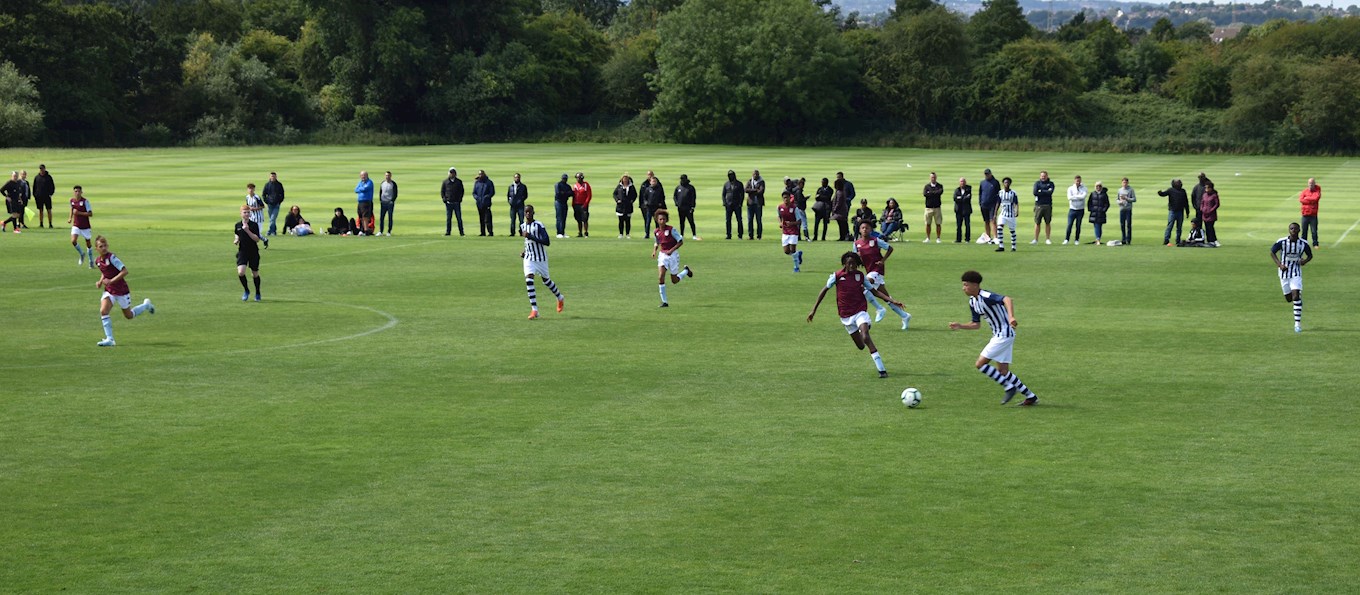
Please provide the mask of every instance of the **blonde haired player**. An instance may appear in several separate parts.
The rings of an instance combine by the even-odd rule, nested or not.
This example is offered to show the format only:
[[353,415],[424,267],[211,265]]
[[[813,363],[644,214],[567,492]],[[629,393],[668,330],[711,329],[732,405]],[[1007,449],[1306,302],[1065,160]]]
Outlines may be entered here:
[[92,261],[100,272],[101,278],[95,283],[96,288],[104,289],[101,299],[100,313],[102,325],[105,333],[105,339],[96,344],[101,347],[115,346],[110,315],[113,306],[118,305],[126,319],[131,319],[145,312],[155,313],[154,306],[148,298],[135,307],[131,307],[130,290],[125,280],[129,270],[117,256],[109,251],[107,241],[102,235],[95,238],[94,247],[98,254]]

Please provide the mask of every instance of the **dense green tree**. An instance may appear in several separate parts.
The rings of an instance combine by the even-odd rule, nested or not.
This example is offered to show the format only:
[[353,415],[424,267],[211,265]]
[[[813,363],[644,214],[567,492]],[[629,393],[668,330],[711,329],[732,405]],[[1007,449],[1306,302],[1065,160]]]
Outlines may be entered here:
[[1026,18],[1017,0],[983,0],[982,9],[969,19],[967,27],[968,34],[979,55],[986,56],[1000,50],[1004,45],[1032,35],[1035,31]]
[[635,114],[651,107],[656,95],[650,84],[655,77],[657,70],[655,53],[660,41],[652,30],[616,43],[614,52],[601,69],[603,99],[606,105],[618,112]]
[[39,95],[32,77],[22,74],[11,62],[0,62],[0,146],[20,146],[38,140],[43,130],[43,113],[39,105]]
[[1086,33],[1083,39],[1071,44],[1071,54],[1078,67],[1087,89],[1095,89],[1115,77],[1122,76],[1122,69],[1119,59],[1120,53],[1129,47],[1128,39],[1114,27],[1108,19],[1101,19],[1086,26]]
[[1291,104],[1295,101],[1303,64],[1300,60],[1264,53],[1250,57],[1234,68],[1231,76],[1232,104],[1225,114],[1225,129],[1237,138],[1254,139],[1270,137],[1283,122]]
[[601,30],[593,26],[579,13],[547,12],[533,19],[525,27],[525,42],[537,55],[539,64],[549,69],[552,85],[532,91],[540,97],[545,111],[562,115],[585,113],[596,105],[600,92],[600,67],[609,56],[609,46]]
[[646,32],[654,33],[660,17],[681,5],[684,0],[632,0],[620,8],[610,25],[609,32],[612,38],[617,39],[631,38]]
[[1349,56],[1330,57],[1307,68],[1299,82],[1296,99],[1287,113],[1287,125],[1297,131],[1304,150],[1328,149],[1353,150],[1360,146],[1360,119],[1351,116],[1360,112],[1360,62]]
[[886,113],[905,119],[914,124],[925,126],[937,125],[952,116],[968,85],[971,52],[965,27],[958,15],[940,6],[905,20],[895,20],[886,25],[881,37],[870,53],[862,56],[862,82]]
[[918,15],[942,5],[932,0],[895,0],[892,12],[892,18],[897,19],[903,19]]
[[1185,41],[1205,43],[1209,42],[1214,29],[1212,24],[1201,21],[1188,21],[1176,29],[1176,38]]
[[848,89],[855,74],[850,54],[831,23],[807,0],[691,0],[662,18],[657,29],[661,41],[657,52],[659,92],[653,113],[656,122],[677,139],[693,142],[768,139],[787,130],[817,126],[844,113],[848,105]]
[[974,112],[998,129],[1006,132],[1026,134],[1052,134],[1075,133],[1078,122],[1077,98],[1080,84],[1080,76],[1077,66],[1060,46],[1054,42],[1025,39],[1008,45],[985,61],[978,69],[974,90]]
[[575,13],[582,16],[596,27],[604,27],[610,24],[622,6],[622,2],[618,0],[542,0],[542,6],[545,12]]
[[1152,27],[1149,34],[1153,39],[1159,42],[1166,42],[1175,39],[1175,26],[1169,19],[1162,17],[1157,20]]
[[1227,107],[1231,100],[1230,67],[1223,62],[1217,52],[1187,54],[1173,66],[1168,81],[1164,88],[1173,96],[1194,108],[1220,108]]
[[1166,78],[1168,72],[1175,62],[1173,55],[1158,41],[1152,36],[1146,36],[1136,45],[1122,51],[1120,55],[1121,67],[1123,71],[1133,82],[1133,90],[1157,89]]

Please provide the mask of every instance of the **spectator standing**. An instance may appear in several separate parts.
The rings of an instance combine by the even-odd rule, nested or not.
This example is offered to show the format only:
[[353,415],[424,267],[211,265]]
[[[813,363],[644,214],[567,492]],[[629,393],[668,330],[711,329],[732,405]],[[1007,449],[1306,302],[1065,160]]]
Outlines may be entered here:
[[727,180],[722,189],[722,202],[725,212],[726,240],[732,240],[732,221],[736,219],[737,229],[737,239],[742,239],[744,235],[741,210],[745,193],[744,185],[738,180],[733,169],[727,171]]
[[1042,222],[1045,232],[1045,244],[1051,244],[1052,196],[1055,190],[1055,185],[1049,178],[1047,171],[1041,171],[1039,180],[1033,185],[1033,194],[1035,198],[1034,218],[1035,222],[1034,238],[1030,244],[1037,244],[1040,226]]
[[936,172],[930,172],[929,181],[924,187],[923,192],[925,209],[924,213],[926,236],[922,243],[929,242],[932,223],[934,224],[935,234],[935,242],[940,244],[940,237],[942,233],[942,196],[944,191],[942,184],[938,183]]
[[24,229],[28,229],[25,219],[26,214],[32,195],[32,190],[29,182],[27,178],[28,175],[26,170],[20,170],[18,180],[20,201],[22,208],[19,214],[19,224]]
[[765,203],[764,197],[766,188],[766,183],[760,175],[759,170],[753,170],[752,178],[747,181],[744,190],[747,195],[747,218],[746,229],[749,233],[748,238],[752,240],[763,238],[763,231],[762,210]]
[[1201,204],[1206,184],[1211,182],[1204,172],[1200,172],[1197,179],[1197,183],[1192,189],[1190,196],[1190,205],[1195,213],[1195,218],[1203,221],[1201,213]]
[[639,193],[639,198],[644,217],[644,235],[651,237],[651,228],[655,212],[660,209],[666,209],[665,192],[660,180],[649,170],[648,177]]
[[625,173],[620,178],[619,185],[615,188],[613,197],[616,205],[615,211],[618,218],[619,239],[631,239],[631,219],[635,203],[638,197],[638,192],[629,175]]
[[20,186],[18,182],[18,171],[13,171],[10,180],[0,186],[0,194],[4,195],[8,217],[0,226],[0,232],[4,231],[12,221],[14,234],[21,233],[21,224],[24,208],[22,201]]
[[518,234],[525,223],[525,207],[528,196],[527,187],[521,182],[521,174],[517,172],[513,176],[512,181],[507,190],[507,202],[509,207],[510,229],[507,233],[512,236]]
[[806,240],[808,237],[808,231],[807,204],[808,198],[805,192],[806,181],[806,177],[800,177],[795,183],[792,192],[794,196],[796,213],[800,227],[801,232]]
[[1000,199],[1000,183],[992,174],[990,168],[984,168],[984,179],[980,182],[979,189],[978,202],[984,225],[983,235],[978,239],[982,243],[988,243],[994,241],[997,237],[997,231],[995,217],[996,208]]
[[674,202],[678,212],[679,224],[679,232],[683,238],[686,220],[688,220],[692,239],[698,241],[702,239],[697,235],[697,228],[694,221],[694,212],[697,202],[697,191],[690,182],[686,174],[682,174],[673,196]]
[[1117,192],[1117,199],[1119,207],[1121,238],[1121,245],[1127,245],[1131,244],[1132,214],[1133,203],[1136,203],[1136,194],[1131,186],[1127,177],[1121,179],[1121,186]]
[[956,218],[956,236],[955,243],[971,242],[972,187],[967,183],[966,178],[960,178],[953,195],[954,211]]
[[[853,204],[857,196],[855,188],[852,182],[845,179],[843,172],[836,172],[836,180],[843,182],[843,189],[845,193],[848,204]],[[854,231],[851,232],[851,239],[853,240]]]
[[832,209],[831,218],[837,222],[839,234],[838,241],[850,241],[853,239],[851,235],[848,223],[850,206],[850,202],[846,195],[844,188],[844,180],[838,178],[833,184],[834,192],[831,205]]
[[464,197],[465,191],[463,182],[457,176],[456,168],[449,167],[448,176],[441,184],[441,199],[446,208],[446,229],[445,236],[451,235],[453,219],[456,215],[460,237],[464,235],[464,226],[461,211],[461,203]]
[[[384,235],[390,237],[393,223],[395,201],[398,197],[398,184],[393,180],[391,171],[386,171],[384,178],[379,187],[380,214],[378,227],[375,235]],[[271,230],[273,216],[271,211]],[[384,231],[384,220],[386,225]]]
[[[1163,242],[1167,246],[1175,246],[1181,242],[1184,218],[1191,212],[1181,179],[1172,179],[1171,187],[1163,191],[1158,191],[1158,195],[1168,197],[1168,217]],[[1171,243],[1171,232],[1174,224],[1175,230],[1175,243]]]
[[1089,214],[1089,220],[1093,226],[1095,237],[1093,244],[1100,244],[1102,240],[1102,231],[1107,219],[1107,212],[1110,206],[1108,192],[1099,180],[1094,186],[1089,196],[1086,207]]
[[834,190],[830,187],[828,178],[822,178],[820,187],[815,191],[815,198],[812,208],[815,217],[812,228],[811,241],[818,241],[818,227],[821,231],[820,236],[821,241],[826,241],[826,235],[828,230],[834,195]]
[[[1067,198],[1069,202],[1069,209],[1065,234],[1064,245],[1071,243],[1080,244],[1081,223],[1084,216],[1085,206],[1088,190],[1082,182],[1081,176],[1074,176],[1074,184],[1067,189]],[[1075,241],[1073,241],[1073,231],[1074,223],[1076,230]]]
[[[1311,246],[1315,248],[1319,246],[1317,237],[1319,204],[1321,197],[1321,188],[1316,183],[1315,178],[1309,178],[1306,188],[1300,192],[1299,199],[1301,206],[1301,218],[1300,225],[1302,232],[1301,238],[1307,242],[1311,237]],[[1309,232],[1311,227],[1311,236]]]
[[568,207],[573,196],[572,188],[568,181],[569,177],[567,173],[563,173],[554,187],[554,196],[557,239],[566,238],[566,226]]
[[574,217],[578,225],[578,237],[589,237],[589,205],[593,195],[591,185],[585,181],[583,172],[577,172],[576,177],[576,183],[572,186],[573,194],[572,204]]
[[1220,204],[1220,198],[1212,181],[1206,179],[1201,197],[1200,216],[1205,231],[1207,243],[1215,247],[1220,245],[1217,239],[1215,228]]
[[472,195],[479,214],[479,237],[490,237],[494,236],[491,206],[493,198],[496,193],[494,183],[489,177],[484,170],[479,170],[475,180]]
[[[374,230],[373,219],[373,205],[374,185],[366,171],[360,171],[360,179],[355,188],[357,203],[357,219],[358,235],[362,236]],[[265,245],[267,249],[267,239]]]
[[276,235],[277,223],[277,219],[281,205],[285,199],[285,190],[283,184],[278,181],[276,172],[269,172],[269,180],[264,186],[262,193],[262,197],[268,210],[269,224],[267,235],[272,236]]
[[54,181],[44,164],[39,164],[39,172],[35,177],[33,185],[33,194],[41,228],[44,210],[46,211],[47,227],[54,228],[52,220],[52,198],[55,193],[55,185]]

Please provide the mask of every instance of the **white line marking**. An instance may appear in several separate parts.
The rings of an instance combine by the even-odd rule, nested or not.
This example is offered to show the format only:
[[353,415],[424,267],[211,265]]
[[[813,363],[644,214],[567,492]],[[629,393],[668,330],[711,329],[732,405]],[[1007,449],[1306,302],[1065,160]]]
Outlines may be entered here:
[[1350,226],[1331,247],[1336,247],[1344,240],[1347,235],[1357,227],[1357,225],[1360,225],[1360,219],[1356,219],[1358,220]]

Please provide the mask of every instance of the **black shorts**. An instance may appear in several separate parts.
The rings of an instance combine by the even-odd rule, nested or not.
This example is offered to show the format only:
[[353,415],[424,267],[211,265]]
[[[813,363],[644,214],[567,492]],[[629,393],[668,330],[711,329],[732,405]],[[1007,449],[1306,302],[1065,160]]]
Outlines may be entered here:
[[589,219],[589,214],[588,205],[581,205],[573,204],[572,206],[575,220],[579,222],[587,222]]
[[253,271],[259,271],[260,255],[258,251],[253,253],[248,253],[244,251],[238,251],[236,255],[236,262],[237,266],[246,266]]
[[362,218],[373,218],[373,203],[370,201],[356,203],[358,212],[357,217]]
[[39,211],[45,209],[49,211],[52,209],[52,199],[50,195],[46,197],[35,197],[36,207]]

